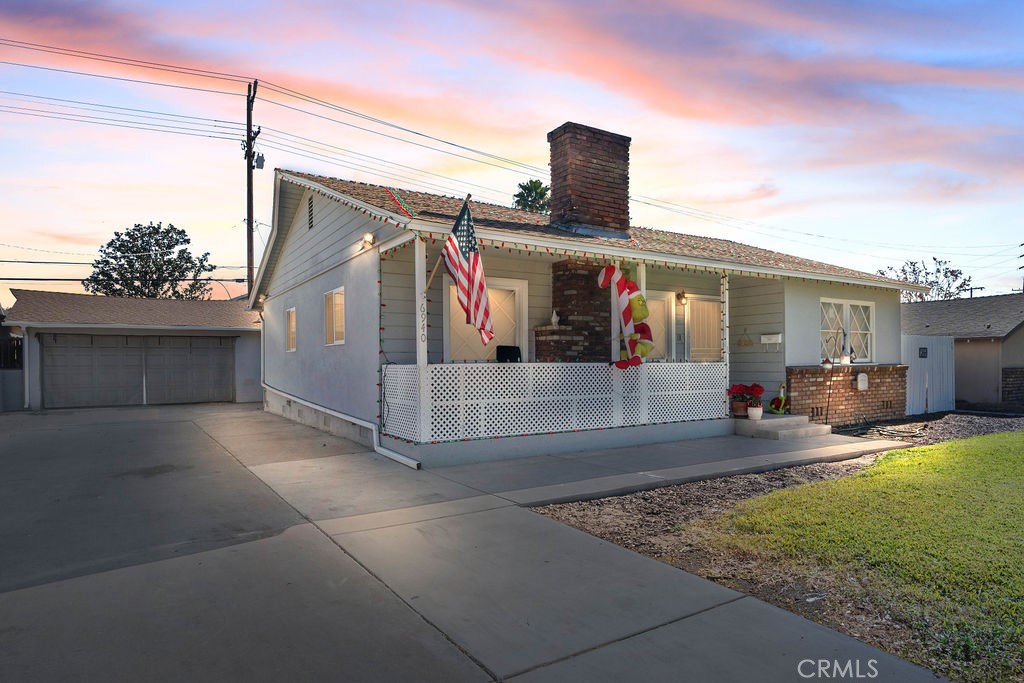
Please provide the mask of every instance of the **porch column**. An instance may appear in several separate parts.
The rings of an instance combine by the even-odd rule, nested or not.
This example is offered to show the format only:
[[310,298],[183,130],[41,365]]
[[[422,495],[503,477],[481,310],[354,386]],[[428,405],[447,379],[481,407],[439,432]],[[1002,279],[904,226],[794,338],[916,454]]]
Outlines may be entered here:
[[430,402],[428,356],[426,271],[427,261],[425,240],[417,236],[414,240],[414,261],[415,265],[414,278],[415,283],[416,337],[416,362],[418,370],[418,404],[419,408],[417,418],[419,442],[430,442],[430,421],[431,415]]
[[729,278],[728,274],[723,272],[720,281],[720,293],[722,305],[722,320],[721,324],[722,338],[722,360],[725,364],[727,373],[727,382],[728,384],[729,362],[729,347],[730,343],[729,332]]

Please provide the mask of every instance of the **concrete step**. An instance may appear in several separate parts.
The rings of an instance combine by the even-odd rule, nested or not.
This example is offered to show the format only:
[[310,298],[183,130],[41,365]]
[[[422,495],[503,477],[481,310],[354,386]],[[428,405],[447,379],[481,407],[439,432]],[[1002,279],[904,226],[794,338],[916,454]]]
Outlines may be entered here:
[[760,420],[734,420],[734,427],[736,435],[777,440],[792,440],[829,434],[832,430],[830,425],[810,423],[808,416],[798,415],[766,415]]
[[792,440],[825,435],[833,433],[830,425],[818,424],[809,424],[802,427],[789,428],[777,430],[765,430],[761,433],[755,434],[756,437],[780,440]]
[[735,434],[742,436],[754,436],[756,432],[766,429],[785,429],[806,426],[809,422],[809,417],[802,415],[777,415],[766,413],[761,420],[734,419]]

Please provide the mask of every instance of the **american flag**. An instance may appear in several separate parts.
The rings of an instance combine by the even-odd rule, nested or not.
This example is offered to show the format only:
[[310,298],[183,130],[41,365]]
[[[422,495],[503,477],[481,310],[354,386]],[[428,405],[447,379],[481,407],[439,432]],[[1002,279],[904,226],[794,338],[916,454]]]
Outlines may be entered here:
[[472,325],[479,331],[484,346],[493,338],[493,325],[491,320],[487,290],[482,262],[478,247],[469,206],[467,200],[463,205],[452,231],[445,242],[443,253],[446,269],[456,283],[459,303],[466,313],[466,323]]

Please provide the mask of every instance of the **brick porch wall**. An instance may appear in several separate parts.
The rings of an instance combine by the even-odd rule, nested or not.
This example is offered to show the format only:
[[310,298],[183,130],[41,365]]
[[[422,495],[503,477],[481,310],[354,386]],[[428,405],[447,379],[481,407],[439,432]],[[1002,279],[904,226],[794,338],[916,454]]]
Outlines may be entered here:
[[1014,368],[1002,368],[1002,401],[1007,402],[1024,403],[1024,367],[1018,367]]
[[[787,392],[793,414],[807,415],[811,421],[839,426],[879,420],[897,419],[906,416],[906,377],[907,367],[902,365],[846,366],[836,365],[831,373],[831,401],[829,397],[830,371],[819,366],[787,367]],[[868,389],[864,391],[856,390],[855,379],[862,372],[868,374]]]
[[536,360],[540,362],[607,362],[610,357],[610,337],[611,321],[609,291],[598,287],[598,274],[603,266],[597,264],[570,259],[552,264],[552,304],[560,319],[558,327],[545,326],[534,329]]

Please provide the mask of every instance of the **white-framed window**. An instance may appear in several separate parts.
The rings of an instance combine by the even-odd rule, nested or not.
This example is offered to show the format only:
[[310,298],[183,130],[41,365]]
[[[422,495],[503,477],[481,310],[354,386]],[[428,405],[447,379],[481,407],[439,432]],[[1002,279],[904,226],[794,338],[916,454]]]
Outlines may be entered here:
[[339,345],[345,343],[345,299],[344,286],[324,293],[324,315],[325,345]]
[[837,360],[847,354],[853,362],[872,362],[874,358],[874,302],[853,301],[821,298],[820,303],[820,350],[822,359]]
[[445,361],[496,361],[497,345],[518,346],[522,360],[527,361],[529,350],[529,327],[527,314],[528,284],[527,280],[488,277],[487,282],[491,318],[494,330],[494,338],[485,346],[481,343],[479,333],[465,322],[465,314],[458,301],[454,283],[447,279],[444,288],[444,313],[443,348]]
[[286,332],[285,339],[287,352],[294,352],[296,349],[296,310],[293,306],[285,311],[285,324]]

